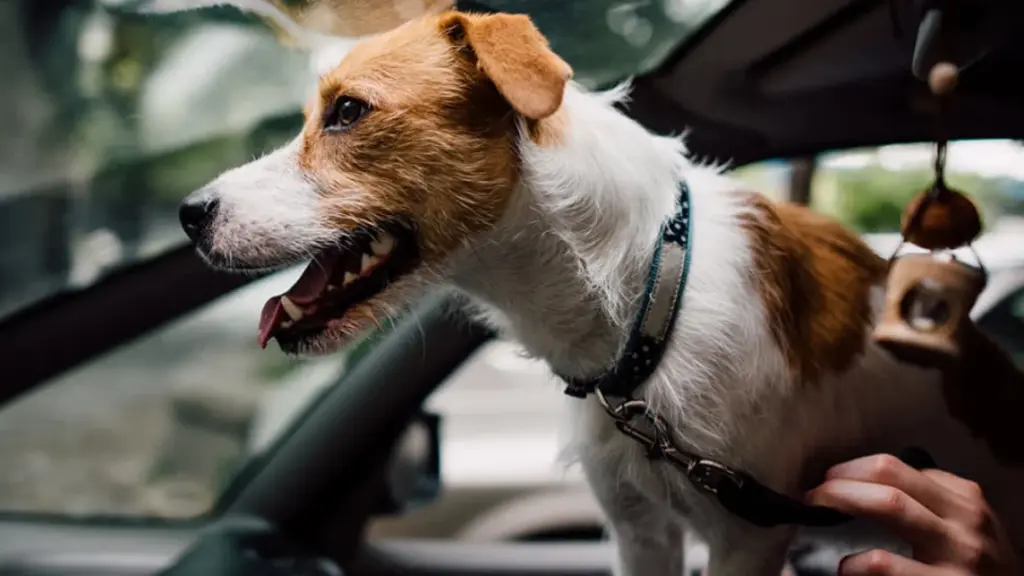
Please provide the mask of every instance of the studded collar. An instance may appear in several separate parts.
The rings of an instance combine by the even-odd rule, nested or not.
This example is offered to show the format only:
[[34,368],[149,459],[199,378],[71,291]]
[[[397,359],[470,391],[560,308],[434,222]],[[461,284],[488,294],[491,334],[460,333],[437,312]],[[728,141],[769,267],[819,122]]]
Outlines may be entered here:
[[685,182],[680,182],[675,212],[663,224],[653,255],[640,307],[626,344],[615,366],[604,374],[592,379],[563,378],[567,384],[565,394],[582,399],[597,390],[608,396],[628,398],[655,370],[663,354],[683,296],[690,262],[691,223],[689,190]]

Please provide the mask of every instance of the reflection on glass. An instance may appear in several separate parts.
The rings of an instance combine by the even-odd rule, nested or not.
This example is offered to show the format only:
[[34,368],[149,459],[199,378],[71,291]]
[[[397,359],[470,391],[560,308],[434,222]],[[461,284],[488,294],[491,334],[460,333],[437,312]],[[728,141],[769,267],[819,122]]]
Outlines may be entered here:
[[158,253],[185,240],[176,223],[176,205],[184,195],[225,169],[243,162],[294,133],[299,124],[301,106],[313,80],[302,55],[281,46],[264,30],[247,24],[249,19],[234,10],[212,10],[153,18],[109,12],[93,2],[59,3],[30,0],[0,2],[0,56],[6,89],[0,91],[0,119],[5,127],[0,136],[0,317],[64,288],[89,284],[112,267]]

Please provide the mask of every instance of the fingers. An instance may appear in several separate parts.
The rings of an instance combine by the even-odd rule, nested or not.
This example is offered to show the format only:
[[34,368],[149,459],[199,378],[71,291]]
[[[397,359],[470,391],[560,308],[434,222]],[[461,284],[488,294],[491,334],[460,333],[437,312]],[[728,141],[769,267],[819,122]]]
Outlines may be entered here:
[[[843,479],[882,484],[896,488],[919,502],[939,516],[944,517],[957,511],[963,506],[959,498],[950,498],[949,488],[927,473],[914,469],[897,458],[889,455],[876,455],[856,459],[836,466],[827,472],[826,479]],[[957,479],[961,483],[968,483],[963,480]],[[930,470],[926,472],[938,472]]]
[[840,563],[837,576],[952,576],[950,569],[930,566],[919,562],[884,550],[872,550],[845,557]]
[[1009,538],[988,504],[981,488],[974,482],[937,470],[918,471],[890,456],[872,456],[841,464],[828,471],[826,481],[807,496],[812,503],[833,508],[851,515],[873,519],[895,530],[914,549],[914,561],[879,551],[874,551],[850,557],[840,574],[952,574],[953,569],[972,574],[1011,574],[1017,563]]
[[921,473],[947,490],[951,491],[965,498],[973,500],[978,499],[984,499],[983,491],[980,486],[976,483],[938,469],[930,469],[928,470],[922,470]]
[[808,498],[811,503],[832,508],[854,516],[873,519],[893,529],[905,540],[914,547],[932,547],[945,536],[945,526],[940,518],[933,512],[901,490],[889,485],[846,479],[830,479],[808,494]]

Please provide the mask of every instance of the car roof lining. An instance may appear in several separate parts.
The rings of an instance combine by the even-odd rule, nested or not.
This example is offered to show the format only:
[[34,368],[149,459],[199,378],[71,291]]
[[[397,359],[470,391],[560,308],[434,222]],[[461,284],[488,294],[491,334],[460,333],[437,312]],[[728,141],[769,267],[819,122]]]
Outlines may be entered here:
[[[903,15],[894,27],[890,0],[737,0],[688,41],[654,73],[637,81],[638,101],[665,100],[658,114],[638,114],[649,127],[662,133],[691,125],[690,146],[699,155],[742,163],[773,157],[788,157],[831,149],[905,142],[929,141],[936,136],[933,106],[926,84],[911,74],[917,20]],[[1024,84],[1013,82],[1014,71],[1024,68],[1024,44],[1006,40],[1024,35],[1024,4],[989,0],[987,6],[998,5],[1003,12],[985,12],[981,20],[984,32],[992,36],[995,50],[964,72],[957,92],[951,134],[953,138],[1024,138]]]

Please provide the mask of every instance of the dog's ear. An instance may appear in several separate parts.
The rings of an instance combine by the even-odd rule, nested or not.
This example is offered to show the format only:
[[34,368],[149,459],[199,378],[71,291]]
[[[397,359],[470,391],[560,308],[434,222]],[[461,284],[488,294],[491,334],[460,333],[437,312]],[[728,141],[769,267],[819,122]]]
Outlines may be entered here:
[[539,120],[552,115],[561,105],[566,84],[572,75],[572,68],[551,50],[546,39],[527,16],[509,14],[475,15],[452,12],[442,18],[442,28],[455,45],[470,52],[480,70],[485,74],[514,109],[528,119]]

